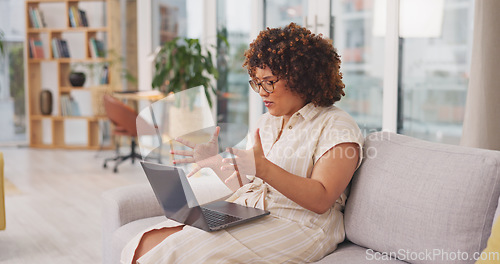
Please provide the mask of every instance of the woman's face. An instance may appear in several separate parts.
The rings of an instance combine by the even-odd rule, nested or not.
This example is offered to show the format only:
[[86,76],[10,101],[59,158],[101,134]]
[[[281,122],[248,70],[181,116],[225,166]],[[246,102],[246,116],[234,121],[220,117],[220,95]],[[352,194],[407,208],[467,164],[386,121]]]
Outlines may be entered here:
[[262,82],[277,81],[279,82],[274,83],[274,91],[271,93],[266,92],[263,88],[260,88],[259,94],[263,100],[264,104],[268,109],[270,114],[274,116],[284,116],[286,121],[296,112],[302,108],[305,104],[305,100],[298,95],[292,92],[287,88],[285,80],[279,80],[278,79],[277,76],[274,76],[270,68],[266,66],[264,69],[258,68],[256,70],[255,78],[254,80],[259,83]]

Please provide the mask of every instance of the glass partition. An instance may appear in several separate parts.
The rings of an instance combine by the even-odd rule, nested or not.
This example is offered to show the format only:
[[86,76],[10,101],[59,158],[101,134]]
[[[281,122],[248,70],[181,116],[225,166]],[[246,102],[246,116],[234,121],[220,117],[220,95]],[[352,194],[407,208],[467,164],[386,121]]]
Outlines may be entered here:
[[266,27],[280,27],[285,26],[291,22],[294,22],[298,24],[303,26],[304,20],[308,13],[308,1],[300,0],[293,0],[289,1],[285,0],[266,0],[265,3],[265,19],[264,23]]
[[[408,135],[432,141],[454,144],[459,144],[462,131],[462,127],[468,83],[472,43],[473,17],[474,4],[472,0],[439,0],[425,1],[425,4],[419,3],[409,0],[402,0],[400,7],[400,93],[399,133]],[[422,23],[423,19],[427,23]]]
[[333,29],[333,44],[341,57],[342,62],[341,67],[346,95],[336,105],[352,115],[364,133],[382,130],[383,79],[384,75],[384,65],[385,17],[386,1],[360,0],[356,1],[346,0],[334,0],[332,4]]
[[217,32],[219,36],[217,43],[217,65],[220,76],[217,82],[218,97],[217,102],[217,122],[228,123],[239,123],[248,125],[249,111],[249,102],[248,98],[249,88],[248,82],[249,78],[246,69],[242,67],[244,60],[244,52],[249,46],[250,40],[251,21],[250,12],[251,0],[236,1],[224,0],[217,0]]

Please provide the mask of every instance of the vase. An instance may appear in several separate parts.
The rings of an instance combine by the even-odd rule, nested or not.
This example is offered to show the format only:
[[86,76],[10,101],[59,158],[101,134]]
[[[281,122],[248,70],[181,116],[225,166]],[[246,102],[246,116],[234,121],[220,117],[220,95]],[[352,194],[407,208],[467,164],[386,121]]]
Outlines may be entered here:
[[52,112],[53,104],[52,95],[51,91],[47,90],[42,90],[40,94],[40,111],[42,115],[50,115]]
[[86,78],[85,73],[81,72],[71,72],[69,76],[69,80],[72,86],[75,87],[81,87],[84,85]]

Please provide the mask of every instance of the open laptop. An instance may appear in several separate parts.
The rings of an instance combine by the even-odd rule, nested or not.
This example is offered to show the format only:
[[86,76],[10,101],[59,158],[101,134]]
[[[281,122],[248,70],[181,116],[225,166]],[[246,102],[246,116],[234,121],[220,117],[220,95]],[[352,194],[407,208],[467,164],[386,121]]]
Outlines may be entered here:
[[183,169],[175,167],[141,161],[142,166],[156,196],[158,201],[162,207],[166,217],[175,221],[207,231],[215,231],[250,221],[271,214],[268,211],[244,206],[224,201],[216,201],[200,206],[191,188]]

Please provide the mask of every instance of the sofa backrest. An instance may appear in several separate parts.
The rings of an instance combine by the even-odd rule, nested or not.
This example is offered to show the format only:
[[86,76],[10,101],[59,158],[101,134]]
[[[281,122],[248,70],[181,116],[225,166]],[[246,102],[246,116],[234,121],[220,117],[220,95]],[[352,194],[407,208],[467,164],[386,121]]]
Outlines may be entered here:
[[[500,190],[500,152],[427,142],[406,136],[383,132],[377,132],[367,136],[364,148],[365,159],[353,178],[350,193],[345,210],[345,227],[347,239],[358,245],[391,255],[412,263],[473,263],[473,254],[485,248],[499,200]],[[470,259],[461,261],[467,255]]]

